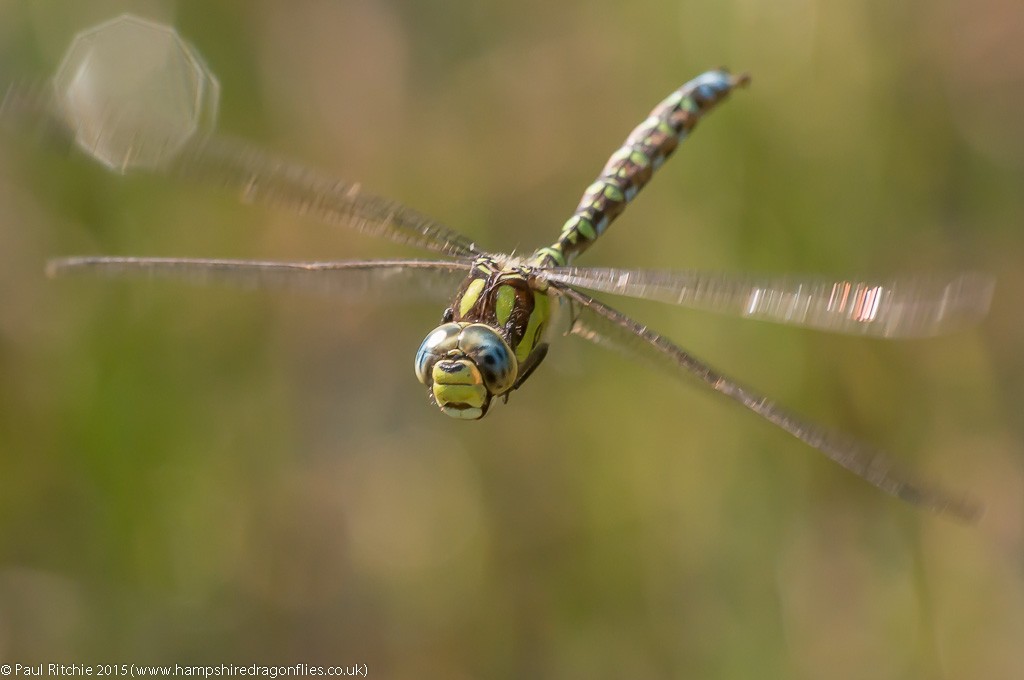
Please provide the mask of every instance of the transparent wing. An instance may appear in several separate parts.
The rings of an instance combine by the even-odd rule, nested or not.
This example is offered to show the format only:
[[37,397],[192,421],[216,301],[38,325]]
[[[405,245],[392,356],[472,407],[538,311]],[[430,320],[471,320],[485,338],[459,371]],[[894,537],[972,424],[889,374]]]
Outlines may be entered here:
[[297,290],[329,294],[353,301],[389,299],[398,300],[446,300],[451,298],[459,282],[471,268],[471,264],[463,262],[407,260],[344,261],[336,262],[296,262],[163,258],[105,257],[76,257],[52,260],[47,265],[47,274],[52,277],[84,274],[108,277],[171,279],[202,285],[215,283],[250,289],[274,289]]
[[[399,203],[364,191],[359,183],[347,182],[271,154],[245,141],[210,134],[198,136],[182,145],[175,155],[156,168],[139,167],[139,171],[158,173],[205,184],[217,184],[238,193],[243,201],[263,203],[313,217],[325,223],[344,226],[368,235],[388,239],[394,242],[456,257],[471,257],[482,253],[471,239],[442,224]],[[6,92],[0,111],[4,124],[16,132],[44,130],[52,138],[57,130],[69,139],[76,135],[48,85],[14,85]]]
[[980,273],[960,273],[946,278],[921,276],[874,282],[833,280],[789,275],[773,277],[693,271],[655,271],[609,268],[564,267],[545,270],[540,275],[548,280],[588,289],[671,303],[687,307],[840,333],[890,338],[926,337],[945,333],[977,323],[987,314],[994,289],[994,278]]
[[271,155],[243,141],[224,137],[210,136],[189,144],[169,163],[168,172],[193,181],[214,182],[239,192],[243,201],[264,203],[316,218],[326,223],[343,225],[365,234],[454,257],[470,257],[482,254],[473,241],[460,233],[397,202],[365,192],[359,183],[351,183],[319,173],[309,168]]
[[651,361],[660,368],[667,369],[681,378],[690,376],[742,405],[825,455],[830,459],[887,493],[908,502],[970,522],[977,521],[982,511],[981,506],[969,499],[936,487],[918,483],[901,474],[883,453],[845,436],[811,424],[749,388],[722,374],[660,335],[619,312],[582,293],[555,284],[556,292],[572,301],[576,315],[570,332],[600,345]]

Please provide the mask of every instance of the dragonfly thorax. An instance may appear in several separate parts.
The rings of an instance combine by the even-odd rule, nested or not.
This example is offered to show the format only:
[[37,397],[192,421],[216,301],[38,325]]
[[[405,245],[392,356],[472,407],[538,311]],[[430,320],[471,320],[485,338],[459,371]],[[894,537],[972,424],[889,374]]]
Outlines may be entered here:
[[481,257],[474,264],[472,271],[460,288],[451,306],[445,312],[442,324],[426,336],[417,353],[415,363],[417,378],[430,388],[430,397],[446,415],[462,419],[478,419],[484,416],[493,397],[506,395],[520,386],[545,356],[547,345],[541,342],[551,314],[548,293],[535,285],[528,267],[502,267],[493,258]]

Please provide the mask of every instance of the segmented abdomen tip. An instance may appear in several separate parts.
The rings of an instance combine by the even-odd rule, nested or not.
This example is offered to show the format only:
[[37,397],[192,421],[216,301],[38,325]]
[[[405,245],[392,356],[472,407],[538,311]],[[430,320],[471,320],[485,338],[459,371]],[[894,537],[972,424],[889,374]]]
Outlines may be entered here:
[[750,74],[746,72],[742,72],[731,76],[731,85],[734,87],[744,87],[750,84],[751,80]]

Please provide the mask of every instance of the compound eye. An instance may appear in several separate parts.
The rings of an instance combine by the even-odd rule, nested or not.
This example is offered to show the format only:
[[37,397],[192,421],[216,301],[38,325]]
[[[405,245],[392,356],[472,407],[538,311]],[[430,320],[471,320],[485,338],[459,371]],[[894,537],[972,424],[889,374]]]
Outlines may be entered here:
[[483,324],[471,324],[463,329],[458,341],[459,348],[477,367],[491,394],[499,395],[511,389],[515,382],[518,372],[518,362],[505,340],[492,328]]
[[432,383],[431,374],[434,364],[443,356],[450,351],[458,347],[459,336],[463,327],[456,323],[446,323],[436,328],[428,334],[421,344],[416,354],[415,361],[415,370],[418,380],[423,384],[428,386]]

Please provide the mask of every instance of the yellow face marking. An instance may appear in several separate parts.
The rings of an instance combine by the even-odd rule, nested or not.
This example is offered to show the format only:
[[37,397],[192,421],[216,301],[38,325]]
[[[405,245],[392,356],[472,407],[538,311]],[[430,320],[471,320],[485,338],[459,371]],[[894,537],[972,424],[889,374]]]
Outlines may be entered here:
[[459,308],[459,316],[463,318],[478,301],[486,283],[486,279],[474,279],[468,286],[460,301]]
[[478,369],[469,361],[464,359],[457,363],[457,370],[451,370],[450,365],[446,371],[441,369],[442,361],[435,364],[432,374],[432,381],[434,385],[483,385],[483,379]]
[[472,407],[480,408],[486,400],[487,392],[483,386],[475,385],[444,385],[436,383],[432,388],[435,398],[442,406],[451,404],[468,405]]

